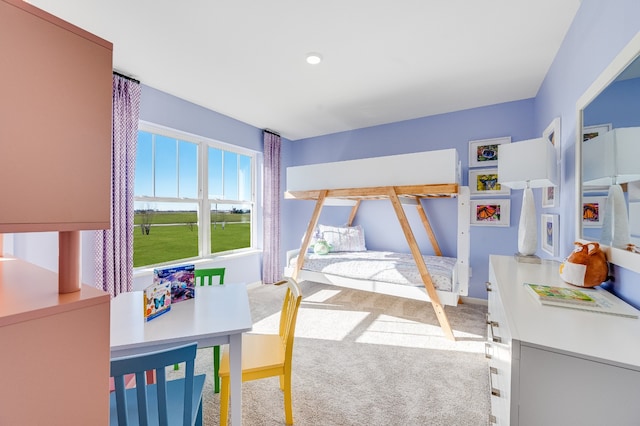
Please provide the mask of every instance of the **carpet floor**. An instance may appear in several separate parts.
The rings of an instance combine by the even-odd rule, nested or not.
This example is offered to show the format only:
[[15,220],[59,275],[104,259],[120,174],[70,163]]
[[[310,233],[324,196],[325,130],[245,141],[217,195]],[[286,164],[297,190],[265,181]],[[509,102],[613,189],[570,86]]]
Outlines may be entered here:
[[[308,282],[302,282],[303,298],[298,317],[293,355],[292,395],[294,423],[298,425],[381,425],[488,425],[490,407],[488,366],[484,354],[486,305],[464,304],[444,309],[457,339],[453,342],[444,337],[432,307],[428,303]],[[284,425],[283,397],[276,378],[243,383],[243,424],[250,426]],[[259,286],[249,290],[254,333],[276,333],[285,287]],[[219,425],[219,394],[213,393],[212,372],[212,348],[198,350],[196,373],[207,373],[203,407],[205,425]]]

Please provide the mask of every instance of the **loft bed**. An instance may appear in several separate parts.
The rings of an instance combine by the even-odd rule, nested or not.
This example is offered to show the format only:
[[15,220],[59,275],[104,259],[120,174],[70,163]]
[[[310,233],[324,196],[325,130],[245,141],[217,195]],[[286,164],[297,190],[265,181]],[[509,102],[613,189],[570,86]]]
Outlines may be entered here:
[[[287,168],[287,188],[284,199],[315,200],[315,206],[300,248],[288,252],[285,274],[299,281],[308,280],[430,302],[446,337],[455,339],[442,305],[456,306],[460,296],[468,295],[469,275],[469,189],[460,185],[460,168],[457,151],[453,149],[433,151],[291,167]],[[326,255],[309,253],[309,248],[324,205],[352,205],[346,229],[348,233],[362,201],[387,199],[391,202],[409,247],[411,254],[371,251],[367,250],[332,252]],[[456,258],[443,257],[421,200],[457,197],[458,202]],[[403,204],[411,204],[415,206],[433,248],[435,256],[424,256],[421,252],[404,210]],[[365,271],[364,276],[357,271]]]

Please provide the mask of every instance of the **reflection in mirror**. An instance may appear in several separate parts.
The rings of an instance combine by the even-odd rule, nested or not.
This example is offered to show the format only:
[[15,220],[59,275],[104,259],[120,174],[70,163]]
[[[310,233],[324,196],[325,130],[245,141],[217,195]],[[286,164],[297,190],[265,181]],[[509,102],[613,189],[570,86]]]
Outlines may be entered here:
[[[640,181],[640,162],[636,156],[640,149],[640,127],[623,127],[600,133],[598,136],[585,140],[582,146],[583,168],[582,180],[583,184],[583,216],[584,236],[604,244],[623,249],[629,248],[634,249],[638,245],[639,235],[630,233],[630,221],[639,219],[629,215],[629,204],[625,196],[627,189],[626,183]],[[587,197],[597,191],[606,191],[605,198],[587,203]]]
[[640,250],[640,115],[640,38],[639,33],[594,83],[578,102],[578,128],[582,128],[581,136],[576,143],[576,164],[583,167],[577,167],[576,179],[579,220],[577,236],[609,246],[609,261],[640,273],[640,259],[636,258]]

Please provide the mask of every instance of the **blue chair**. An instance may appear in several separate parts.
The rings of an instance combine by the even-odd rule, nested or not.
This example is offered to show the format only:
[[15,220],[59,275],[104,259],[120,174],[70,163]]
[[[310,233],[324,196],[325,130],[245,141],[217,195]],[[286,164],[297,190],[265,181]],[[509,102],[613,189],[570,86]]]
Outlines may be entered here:
[[[192,425],[202,425],[202,399],[205,375],[194,376],[194,366],[197,347],[197,342],[168,349],[143,354],[111,359],[111,376],[114,377],[115,391],[110,396],[110,425]],[[186,362],[185,378],[166,381],[165,368],[179,362]],[[126,374],[135,374],[136,388],[125,389],[125,378]],[[155,370],[156,384],[146,384],[145,379],[147,370]]]
[[[209,268],[207,269],[196,269],[194,272],[194,276],[196,281],[196,285],[204,286],[207,285],[213,285],[215,280],[214,277],[219,277],[218,284],[224,284],[225,268]],[[214,393],[220,393],[220,380],[219,376],[220,358],[220,346],[213,346],[213,355],[214,387]],[[173,369],[177,371],[180,367],[176,364]]]

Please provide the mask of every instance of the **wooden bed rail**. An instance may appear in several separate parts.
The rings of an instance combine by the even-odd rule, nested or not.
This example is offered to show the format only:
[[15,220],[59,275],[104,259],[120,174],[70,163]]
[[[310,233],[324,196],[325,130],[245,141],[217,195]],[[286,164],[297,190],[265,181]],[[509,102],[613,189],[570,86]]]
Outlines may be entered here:
[[408,197],[416,199],[425,198],[434,198],[453,197],[457,195],[458,191],[458,184],[431,184],[417,185],[395,186],[385,186],[354,188],[326,189],[320,190],[296,191],[286,191],[283,198],[288,199],[318,200],[322,193],[324,193],[324,197],[351,200],[374,199],[388,199],[388,189],[392,187],[399,198]]

